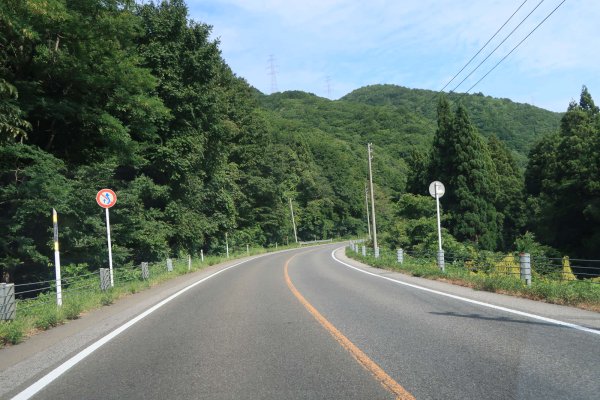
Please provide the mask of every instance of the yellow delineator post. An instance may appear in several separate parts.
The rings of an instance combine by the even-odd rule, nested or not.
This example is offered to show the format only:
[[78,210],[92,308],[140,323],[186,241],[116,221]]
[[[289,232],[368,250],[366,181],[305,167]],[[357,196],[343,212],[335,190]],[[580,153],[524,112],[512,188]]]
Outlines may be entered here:
[[56,273],[56,297],[58,306],[62,306],[62,298],[61,275],[61,270],[59,249],[58,234],[58,219],[56,210],[53,207],[53,217],[54,245],[55,275]]

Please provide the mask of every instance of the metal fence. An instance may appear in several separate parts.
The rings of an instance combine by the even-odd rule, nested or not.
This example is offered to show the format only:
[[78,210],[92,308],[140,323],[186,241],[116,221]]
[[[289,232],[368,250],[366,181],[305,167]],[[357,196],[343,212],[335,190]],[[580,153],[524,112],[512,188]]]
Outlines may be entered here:
[[[57,291],[57,280],[50,280],[13,284],[0,284],[0,320],[13,320],[17,313],[29,314],[34,309],[50,305],[62,305],[62,300],[69,300],[77,296],[104,292],[111,289],[107,268],[101,268],[97,271],[64,276],[60,278],[61,290],[59,295]],[[167,259],[170,261],[144,262],[139,265],[131,265],[113,269],[115,287],[123,287],[132,282],[139,281],[143,282],[151,278],[169,274],[176,270],[182,271],[190,268],[192,259],[189,257],[185,259]],[[106,270],[106,275],[102,273]]]
[[[379,248],[379,257],[389,262],[393,260],[398,263],[407,263],[437,266],[441,269],[450,268],[476,274],[511,276],[525,280],[529,285],[532,279],[541,279],[561,281],[586,282],[600,284],[600,260],[572,259],[568,257],[558,258],[532,257],[527,253],[512,253],[506,254],[483,251],[471,255],[447,253],[442,253],[442,262],[440,267],[439,252],[428,251],[420,252],[401,249],[392,250],[385,248]],[[351,242],[349,247],[353,251],[365,257],[378,258],[375,250],[357,242]]]

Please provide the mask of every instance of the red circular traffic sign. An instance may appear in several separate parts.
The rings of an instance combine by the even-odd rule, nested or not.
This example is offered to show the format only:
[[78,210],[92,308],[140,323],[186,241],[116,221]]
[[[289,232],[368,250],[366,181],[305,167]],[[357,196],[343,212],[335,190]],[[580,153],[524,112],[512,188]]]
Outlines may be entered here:
[[110,189],[102,189],[97,193],[96,198],[96,200],[99,206],[103,208],[110,208],[116,203],[117,199],[115,192]]

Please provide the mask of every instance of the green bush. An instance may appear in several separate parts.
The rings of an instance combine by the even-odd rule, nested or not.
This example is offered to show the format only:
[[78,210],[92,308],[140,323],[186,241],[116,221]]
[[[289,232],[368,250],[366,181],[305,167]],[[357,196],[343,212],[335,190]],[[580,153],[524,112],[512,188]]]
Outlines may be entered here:
[[385,253],[377,260],[371,255],[363,256],[352,251],[346,251],[347,256],[372,266],[405,272],[414,276],[434,279],[443,278],[450,278],[468,285],[472,285],[474,289],[493,292],[504,292],[544,300],[549,302],[576,306],[584,304],[591,305],[600,305],[600,284],[592,282],[572,281],[561,281],[557,279],[552,279],[553,274],[543,275],[534,272],[532,287],[527,287],[518,277],[493,274],[494,268],[498,261],[498,256],[492,253],[483,251],[472,254],[473,265],[468,267],[479,272],[476,274],[470,273],[464,261],[457,260],[447,264],[445,272],[440,271],[432,258],[406,256],[403,264],[398,264],[395,258],[391,253]]
[[107,290],[106,292],[102,293],[100,303],[102,304],[100,305],[106,306],[111,305],[114,301],[114,295],[112,291],[113,290]]
[[79,299],[71,299],[63,304],[62,309],[63,316],[67,319],[71,320],[78,319],[83,309],[83,305]]
[[16,320],[14,321],[4,321],[0,322],[0,343],[4,345],[7,344],[17,344],[21,342],[25,334],[25,326],[22,320]]
[[62,321],[61,313],[56,304],[44,304],[43,306],[39,307],[34,323],[35,328],[42,330],[47,330],[52,327],[59,325]]

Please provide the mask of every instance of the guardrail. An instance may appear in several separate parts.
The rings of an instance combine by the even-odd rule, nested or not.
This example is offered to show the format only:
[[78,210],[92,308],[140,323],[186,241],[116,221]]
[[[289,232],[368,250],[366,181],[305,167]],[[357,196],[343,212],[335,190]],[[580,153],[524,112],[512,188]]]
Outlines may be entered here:
[[299,241],[298,243],[300,246],[314,244],[322,243],[326,243],[333,242],[333,239],[324,239],[326,240],[322,240],[304,241]]
[[[17,312],[26,314],[37,308],[52,304],[61,306],[63,301],[67,301],[76,296],[107,292],[111,289],[108,268],[100,268],[99,271],[64,277],[60,278],[61,290],[60,302],[56,294],[57,280],[51,280],[17,284],[0,284],[0,320],[14,320]],[[168,261],[162,261],[150,263],[144,262],[139,265],[132,265],[114,269],[114,275],[115,287],[122,287],[135,281],[142,282],[161,275],[166,275],[173,272],[173,258]],[[179,270],[190,268],[192,258],[174,260]]]

